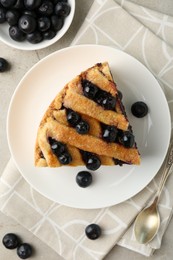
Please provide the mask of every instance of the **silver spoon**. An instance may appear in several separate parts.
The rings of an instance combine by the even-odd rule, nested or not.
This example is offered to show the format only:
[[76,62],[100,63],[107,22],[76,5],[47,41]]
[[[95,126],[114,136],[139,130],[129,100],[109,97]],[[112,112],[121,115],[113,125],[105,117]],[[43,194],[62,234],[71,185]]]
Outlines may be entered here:
[[142,244],[145,244],[152,240],[157,233],[160,226],[160,218],[157,206],[161,194],[167,179],[171,172],[170,169],[173,163],[173,142],[172,142],[169,148],[167,160],[164,170],[164,172],[160,181],[159,187],[155,196],[155,198],[152,204],[148,207],[143,209],[138,215],[135,221],[134,226],[134,233],[137,241]]

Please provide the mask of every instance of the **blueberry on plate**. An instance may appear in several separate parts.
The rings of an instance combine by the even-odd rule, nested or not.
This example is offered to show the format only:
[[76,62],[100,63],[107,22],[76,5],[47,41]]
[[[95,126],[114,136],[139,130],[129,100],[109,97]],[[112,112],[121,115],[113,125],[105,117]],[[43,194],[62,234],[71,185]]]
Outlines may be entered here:
[[91,186],[92,180],[92,174],[90,172],[86,171],[80,171],[76,176],[76,181],[79,186],[83,188],[88,187],[90,184]]
[[4,72],[8,70],[9,66],[9,64],[6,59],[0,57],[0,72]]
[[100,237],[101,233],[101,229],[99,225],[95,224],[91,224],[87,226],[85,230],[85,233],[88,238],[92,240],[94,240]]
[[147,115],[148,111],[148,107],[145,102],[141,101],[137,101],[139,102],[134,102],[136,103],[132,104],[131,109],[132,114],[136,117],[141,118]]
[[17,249],[17,254],[21,259],[25,259],[29,258],[32,254],[32,249],[31,245],[27,243],[22,243],[24,244],[20,244]]
[[12,233],[9,233],[4,236],[2,241],[4,246],[8,249],[13,249],[17,248],[20,242],[20,241],[17,235],[16,235]]

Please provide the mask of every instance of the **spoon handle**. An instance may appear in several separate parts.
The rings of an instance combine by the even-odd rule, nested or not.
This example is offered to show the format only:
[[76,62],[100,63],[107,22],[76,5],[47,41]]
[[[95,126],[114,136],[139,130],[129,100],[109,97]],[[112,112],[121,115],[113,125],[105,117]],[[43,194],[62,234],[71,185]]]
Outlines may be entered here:
[[167,155],[166,163],[165,165],[164,172],[161,178],[158,190],[156,197],[156,198],[157,203],[159,199],[162,191],[167,180],[169,176],[172,171],[170,171],[171,167],[173,164],[173,141],[172,141],[169,148]]

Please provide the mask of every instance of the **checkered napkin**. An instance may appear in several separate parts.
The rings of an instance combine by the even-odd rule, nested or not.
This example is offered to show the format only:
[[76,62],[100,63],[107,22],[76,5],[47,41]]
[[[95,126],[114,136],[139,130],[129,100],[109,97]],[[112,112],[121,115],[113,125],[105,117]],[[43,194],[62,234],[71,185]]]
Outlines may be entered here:
[[[161,246],[162,238],[172,215],[173,201],[173,175],[171,175],[164,189],[159,205],[159,209],[161,217],[161,226],[157,235],[152,242],[146,245],[140,245],[135,240],[133,232],[133,221],[140,210],[152,200],[157,189],[163,169],[161,169],[149,185],[138,194],[132,198],[120,204],[107,208],[87,210],[70,208],[51,201],[44,197],[33,189],[23,178],[16,168],[12,158],[5,169],[0,180],[0,208],[3,213],[12,217],[24,226],[58,253],[66,259],[84,260],[103,259],[113,247],[117,244],[133,250],[148,256]],[[72,44],[84,44],[89,43],[106,45],[118,48],[130,54],[142,62],[152,73],[156,77],[164,91],[167,98],[171,113],[173,113],[173,24],[173,18],[153,11],[125,1],[101,0],[95,0],[81,28],[77,34]],[[97,223],[102,227],[103,233],[101,237],[94,241],[87,239],[84,233],[85,227],[91,223]]]

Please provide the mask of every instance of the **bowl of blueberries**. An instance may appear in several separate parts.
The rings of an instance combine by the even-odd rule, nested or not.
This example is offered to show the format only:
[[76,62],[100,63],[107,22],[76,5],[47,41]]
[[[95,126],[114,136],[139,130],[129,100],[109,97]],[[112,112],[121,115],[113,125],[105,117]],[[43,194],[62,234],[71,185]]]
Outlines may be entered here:
[[44,48],[49,46],[56,42],[66,33],[70,26],[72,22],[74,16],[75,8],[75,0],[0,0],[0,40],[6,44],[14,48],[22,50],[35,50]]

